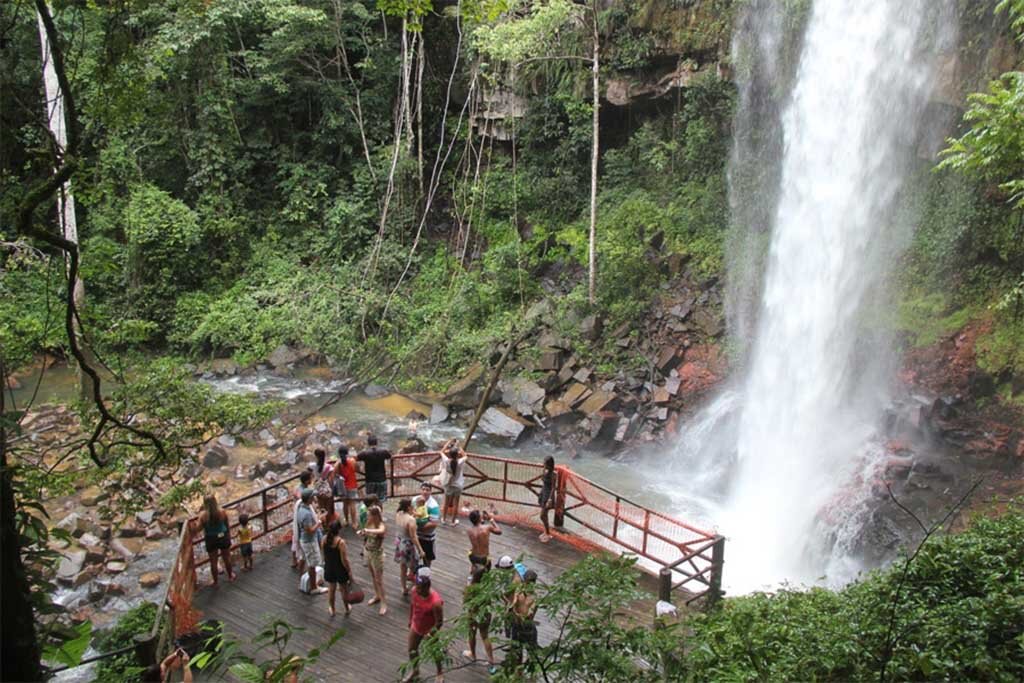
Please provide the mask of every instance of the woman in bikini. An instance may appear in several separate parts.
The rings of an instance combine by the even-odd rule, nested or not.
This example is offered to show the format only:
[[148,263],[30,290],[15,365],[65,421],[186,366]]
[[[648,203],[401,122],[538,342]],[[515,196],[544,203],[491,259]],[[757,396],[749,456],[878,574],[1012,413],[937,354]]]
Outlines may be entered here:
[[401,573],[402,595],[407,597],[409,593],[408,583],[418,566],[418,558],[422,558],[424,554],[417,535],[416,519],[413,512],[411,499],[405,498],[400,501],[396,515],[396,539],[394,560],[401,565]]
[[373,505],[368,508],[366,525],[356,533],[364,539],[364,549],[366,564],[370,571],[375,593],[375,597],[368,601],[367,605],[380,604],[379,612],[381,616],[386,615],[387,611],[383,578],[383,545],[387,528],[382,517],[382,512],[379,506]]
[[341,522],[336,519],[331,524],[322,545],[324,561],[324,579],[329,585],[328,601],[329,605],[328,610],[331,617],[335,616],[335,592],[340,588],[346,616],[350,613],[351,609],[348,599],[348,593],[352,577],[352,573],[347,554],[346,542],[340,537],[342,526]]

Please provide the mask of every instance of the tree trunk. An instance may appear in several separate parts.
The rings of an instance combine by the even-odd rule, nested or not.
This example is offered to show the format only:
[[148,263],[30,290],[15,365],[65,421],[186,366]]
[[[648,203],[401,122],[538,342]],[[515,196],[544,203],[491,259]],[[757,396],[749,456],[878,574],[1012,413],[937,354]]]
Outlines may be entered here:
[[40,650],[36,634],[34,614],[29,598],[29,586],[22,559],[15,514],[16,512],[12,470],[8,467],[8,433],[4,397],[7,378],[6,366],[0,360],[0,585],[3,591],[3,604],[0,615],[0,681],[37,681],[43,679],[40,664]]
[[[49,39],[41,16],[37,12],[37,16],[42,58],[46,113],[49,127],[57,147],[57,155],[62,157],[67,146],[67,132],[62,94],[51,54]],[[65,182],[57,194],[58,217],[64,239],[74,244],[78,244],[75,204],[69,181]],[[91,378],[79,368],[78,377],[79,398],[87,402],[93,394],[93,384]],[[82,310],[85,298],[85,290],[83,281],[76,277],[74,285],[74,302],[77,310]],[[87,353],[88,345],[83,343],[80,325],[75,321],[75,333],[82,349]]]
[[599,152],[599,108],[600,104],[599,79],[599,37],[595,5],[593,9],[592,24],[593,33],[592,78],[593,99],[592,104],[592,146],[591,169],[590,215],[589,247],[588,298],[591,305],[596,304],[596,214]]
[[425,60],[424,35],[422,28],[419,34],[416,94],[416,114],[418,125],[417,145],[419,189],[421,197],[424,193],[424,172],[423,149],[423,79]]

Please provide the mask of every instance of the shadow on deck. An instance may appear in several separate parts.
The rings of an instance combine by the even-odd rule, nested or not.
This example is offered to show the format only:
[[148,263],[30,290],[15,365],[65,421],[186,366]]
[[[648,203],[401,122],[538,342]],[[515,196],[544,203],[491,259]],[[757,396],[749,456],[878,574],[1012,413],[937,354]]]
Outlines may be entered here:
[[[327,595],[306,596],[298,591],[299,574],[290,567],[289,546],[281,545],[268,552],[255,555],[253,572],[241,573],[233,585],[222,578],[219,588],[204,587],[196,593],[193,604],[205,618],[223,620],[226,632],[247,645],[272,617],[306,630],[296,632],[288,651],[300,654],[323,645],[337,628],[345,628],[345,635],[305,673],[320,681],[393,681],[399,678],[399,668],[406,660],[408,602],[402,598],[398,565],[391,558],[393,536],[385,547],[384,578],[389,610],[383,617],[378,614],[377,606],[355,605],[350,617],[344,618],[338,597],[339,616],[331,618],[327,612]],[[504,535],[491,537],[492,561],[504,554],[524,558],[525,563],[537,572],[540,582],[551,581],[583,557],[581,551],[557,540],[541,545],[533,529],[503,526]],[[438,529],[437,558],[433,565],[433,585],[445,601],[446,621],[461,612],[463,591],[469,571],[466,519],[457,528],[443,527]],[[489,680],[485,662],[467,666],[460,653],[467,647],[465,637],[456,641],[453,669],[445,678],[452,683]],[[350,529],[345,534],[356,582],[366,593],[366,600],[374,596],[369,574],[359,555],[360,541]],[[631,606],[628,611],[643,623],[650,623],[654,599]],[[539,614],[539,640],[544,645],[557,635],[553,627]],[[654,580],[645,576],[641,585],[654,591]],[[423,674],[433,674],[433,664],[424,664]],[[483,647],[478,643],[478,656],[483,657]],[[503,657],[496,651],[498,662]]]

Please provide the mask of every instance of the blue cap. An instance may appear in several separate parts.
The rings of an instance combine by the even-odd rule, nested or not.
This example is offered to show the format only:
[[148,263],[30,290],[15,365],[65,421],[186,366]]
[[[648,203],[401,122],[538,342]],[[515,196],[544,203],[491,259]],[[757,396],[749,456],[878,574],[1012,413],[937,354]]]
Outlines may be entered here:
[[519,574],[520,578],[524,577],[526,573],[528,568],[525,564],[517,561],[514,565],[515,570]]

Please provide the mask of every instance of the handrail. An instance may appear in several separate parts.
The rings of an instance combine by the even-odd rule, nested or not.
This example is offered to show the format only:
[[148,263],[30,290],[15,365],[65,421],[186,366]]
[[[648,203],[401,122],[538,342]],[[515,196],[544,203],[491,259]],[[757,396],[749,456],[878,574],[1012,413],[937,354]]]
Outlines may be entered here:
[[[676,590],[686,591],[684,601],[688,604],[703,598],[710,606],[720,598],[725,538],[648,508],[562,466],[556,468],[554,499],[554,525],[589,547],[638,556],[640,568],[661,577],[663,598]],[[462,498],[485,501],[498,513],[514,516],[523,523],[540,526],[532,520],[540,506],[537,498],[545,467],[538,462],[469,453]],[[156,657],[163,655],[168,633],[181,636],[181,629],[189,625],[191,615],[176,613],[186,596],[189,606],[197,581],[196,570],[210,562],[202,548],[203,536],[193,532],[194,517],[183,522],[175,564],[168,573],[165,596],[150,634]],[[271,546],[276,531],[291,526],[290,504],[295,500],[287,494],[288,486],[301,476],[296,473],[220,506],[226,510],[251,509],[250,519],[259,523],[253,527],[253,542]],[[429,482],[439,470],[440,451],[393,455],[387,470],[390,497],[399,497],[418,493],[420,482]],[[237,526],[237,518],[229,523],[229,530]],[[197,559],[196,547],[200,547],[203,556]],[[168,628],[161,632],[161,624],[170,622]],[[286,491],[282,498],[276,490]],[[164,622],[165,609],[170,618]]]

